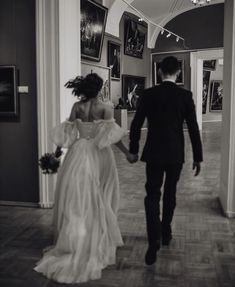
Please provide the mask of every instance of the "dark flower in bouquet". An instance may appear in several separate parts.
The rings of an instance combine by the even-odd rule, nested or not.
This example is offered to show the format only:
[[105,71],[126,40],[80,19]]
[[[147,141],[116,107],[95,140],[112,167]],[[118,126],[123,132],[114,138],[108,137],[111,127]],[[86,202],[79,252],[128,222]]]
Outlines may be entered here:
[[39,160],[39,165],[41,169],[43,174],[52,174],[57,173],[57,171],[60,165],[60,158],[62,154],[62,152],[60,148],[57,148],[55,152],[53,153],[45,153]]

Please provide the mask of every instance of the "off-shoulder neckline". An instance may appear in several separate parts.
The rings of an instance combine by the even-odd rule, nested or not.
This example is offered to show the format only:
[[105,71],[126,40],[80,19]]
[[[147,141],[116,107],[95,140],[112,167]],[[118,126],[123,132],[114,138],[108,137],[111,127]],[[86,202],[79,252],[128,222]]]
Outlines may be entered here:
[[90,121],[83,121],[82,119],[78,118],[74,120],[77,121],[84,123],[95,123],[110,122],[114,122],[115,121],[112,117],[112,119],[105,120],[107,119],[101,119]]

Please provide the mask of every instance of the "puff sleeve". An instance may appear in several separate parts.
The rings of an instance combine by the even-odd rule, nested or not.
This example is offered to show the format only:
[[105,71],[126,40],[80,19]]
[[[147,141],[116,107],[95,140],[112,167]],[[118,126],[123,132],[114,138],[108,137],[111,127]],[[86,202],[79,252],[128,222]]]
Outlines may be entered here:
[[95,144],[99,147],[97,148],[102,149],[118,142],[127,134],[128,133],[117,124],[116,123],[114,119],[110,119],[112,120],[100,122],[100,128],[98,133],[95,138]]
[[78,131],[76,127],[74,122],[66,121],[64,121],[52,129],[50,134],[52,142],[56,145],[61,147],[68,148],[74,143],[78,136]]

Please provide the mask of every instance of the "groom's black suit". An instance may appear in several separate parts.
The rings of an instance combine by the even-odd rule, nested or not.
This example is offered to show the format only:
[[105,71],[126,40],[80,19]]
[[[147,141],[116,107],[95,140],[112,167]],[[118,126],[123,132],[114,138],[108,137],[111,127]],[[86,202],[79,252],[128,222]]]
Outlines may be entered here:
[[[141,128],[145,119],[147,119],[148,129],[147,138],[141,158],[142,161],[146,162],[146,171],[147,181],[145,186],[147,194],[145,200],[148,240],[150,246],[157,246],[161,236],[166,239],[171,236],[171,223],[176,203],[176,185],[179,178],[184,160],[184,138],[183,123],[186,121],[192,145],[194,162],[202,162],[202,146],[196,117],[195,108],[191,92],[179,87],[174,82],[166,81],[160,85],[144,90],[134,118],[131,125],[130,134],[130,152],[137,155],[139,151],[139,143],[141,132]],[[159,203],[161,195],[161,188],[165,174],[163,202],[162,225],[160,219],[160,212]]]

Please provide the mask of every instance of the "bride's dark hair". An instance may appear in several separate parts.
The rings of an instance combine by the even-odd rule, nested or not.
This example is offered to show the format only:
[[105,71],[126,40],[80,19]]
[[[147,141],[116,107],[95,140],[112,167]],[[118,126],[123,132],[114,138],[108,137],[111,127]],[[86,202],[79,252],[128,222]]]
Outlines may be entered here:
[[86,76],[86,77],[77,76],[75,79],[68,81],[65,85],[66,88],[72,88],[72,94],[74,94],[74,96],[81,97],[81,101],[85,102],[97,96],[103,85],[103,79],[95,73],[91,73],[87,75]]

